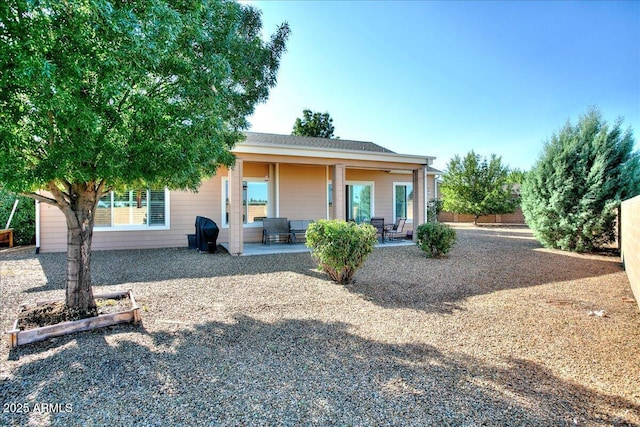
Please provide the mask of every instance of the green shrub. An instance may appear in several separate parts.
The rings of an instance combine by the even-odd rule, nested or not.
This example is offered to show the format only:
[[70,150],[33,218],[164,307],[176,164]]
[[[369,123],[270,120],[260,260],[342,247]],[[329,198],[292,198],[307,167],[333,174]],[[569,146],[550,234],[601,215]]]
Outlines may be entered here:
[[437,222],[438,215],[441,213],[443,205],[443,201],[438,199],[433,198],[427,203],[427,207],[426,211],[427,215],[427,222]]
[[367,223],[359,225],[353,222],[348,222],[340,220],[320,220],[309,225],[306,235],[306,244],[312,251],[312,255],[319,261],[319,267],[328,274],[337,283],[346,284],[350,283],[356,271],[365,261],[369,254],[373,251],[376,241],[376,229]]
[[35,239],[35,204],[33,199],[21,196],[0,189],[0,228],[4,228],[11,213],[16,198],[17,196],[20,200],[10,225],[13,230],[14,240],[14,244],[19,245],[28,245],[33,243]]
[[545,247],[578,252],[589,252],[613,243],[616,238],[616,220],[617,208],[621,201],[640,194],[640,152],[633,150],[635,141],[630,130],[623,131],[620,120],[610,127],[596,109],[591,109],[574,125],[568,123],[546,143],[542,153],[530,172],[526,174],[522,187],[522,208],[525,219],[535,236]]
[[417,244],[425,253],[427,257],[440,257],[448,253],[455,242],[456,238],[456,234],[454,230],[445,224],[439,223],[426,223],[421,225],[417,229]]

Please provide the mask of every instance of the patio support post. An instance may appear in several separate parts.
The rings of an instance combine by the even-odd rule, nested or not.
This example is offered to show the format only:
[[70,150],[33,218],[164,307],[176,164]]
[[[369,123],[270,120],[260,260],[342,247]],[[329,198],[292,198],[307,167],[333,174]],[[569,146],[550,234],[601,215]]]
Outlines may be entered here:
[[421,167],[421,168],[413,170],[413,194],[414,198],[413,203],[413,225],[414,229],[413,236],[413,240],[417,241],[417,235],[416,230],[417,226],[426,222],[426,218],[425,214],[426,210],[426,182],[427,176],[426,171],[426,167]]
[[242,180],[243,174],[243,160],[236,158],[235,166],[229,170],[229,228],[228,232],[229,246],[229,252],[233,255],[240,255],[243,251],[243,209],[242,200],[243,184]]
[[332,169],[332,182],[333,202],[331,210],[331,218],[334,219],[345,220],[346,202],[345,196],[346,174],[346,167],[342,164],[335,164]]

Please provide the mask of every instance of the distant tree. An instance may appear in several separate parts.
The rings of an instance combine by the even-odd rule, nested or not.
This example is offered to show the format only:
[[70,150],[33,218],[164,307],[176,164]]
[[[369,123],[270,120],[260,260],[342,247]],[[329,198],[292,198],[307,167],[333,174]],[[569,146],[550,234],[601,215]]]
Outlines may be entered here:
[[640,154],[633,151],[634,139],[631,130],[622,131],[622,120],[618,120],[613,127],[609,127],[597,109],[591,108],[581,117],[575,126],[569,122],[546,143],[542,154],[533,168],[527,175],[522,187],[522,206],[526,221],[539,241],[546,247],[581,252],[586,252],[614,241],[616,210],[622,200],[640,194]]
[[526,174],[526,172],[517,168],[515,169],[510,169],[507,178],[507,182],[511,184],[522,184],[524,181]]
[[507,183],[511,185],[512,189],[512,193],[516,198],[516,202],[519,207],[521,199],[521,188],[525,178],[528,173],[517,168],[515,169],[511,169],[507,177]]
[[96,312],[91,283],[91,246],[95,212],[100,198],[114,189],[168,188],[175,189],[196,189],[204,177],[214,174],[219,165],[232,165],[235,161],[230,149],[243,138],[242,130],[248,127],[246,117],[253,112],[255,104],[266,100],[270,89],[276,82],[276,75],[289,31],[287,24],[280,26],[269,41],[262,41],[260,12],[252,7],[229,1],[172,2],[161,0],[114,2],[105,0],[49,1],[3,0],[0,5],[0,180],[6,190],[22,193],[59,208],[65,215],[68,235],[66,291],[66,306],[79,316],[91,316]]
[[302,119],[297,117],[293,127],[292,135],[328,138],[334,138],[334,127],[332,124],[333,120],[328,113],[313,112],[305,108]]
[[480,216],[491,214],[513,213],[517,205],[517,200],[512,191],[512,185],[508,181],[509,169],[501,164],[501,158],[492,153],[490,161],[471,151],[462,159],[456,155],[449,163],[443,175],[443,181],[440,187],[444,204],[442,208],[446,211],[474,215],[474,225]]

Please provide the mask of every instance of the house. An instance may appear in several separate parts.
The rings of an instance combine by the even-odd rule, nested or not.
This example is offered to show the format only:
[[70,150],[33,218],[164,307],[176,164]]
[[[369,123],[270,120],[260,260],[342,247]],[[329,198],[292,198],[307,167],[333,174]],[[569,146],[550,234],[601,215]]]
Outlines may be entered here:
[[[435,191],[436,178],[441,172],[431,167],[433,156],[398,154],[371,142],[246,132],[247,138],[232,150],[237,159],[233,169],[220,168],[216,175],[203,182],[197,193],[162,189],[141,190],[113,193],[102,198],[97,208],[92,248],[96,250],[107,249],[133,249],[187,246],[187,234],[193,234],[196,216],[210,217],[220,227],[219,242],[227,243],[231,254],[242,254],[244,243],[262,241],[262,217],[286,217],[290,219],[340,219],[364,222],[373,217],[385,217],[385,222],[392,223],[399,217],[406,217],[408,231],[425,221],[425,203]],[[57,252],[66,251],[66,225],[63,214],[55,207],[39,202],[36,208],[36,235],[38,251]]]

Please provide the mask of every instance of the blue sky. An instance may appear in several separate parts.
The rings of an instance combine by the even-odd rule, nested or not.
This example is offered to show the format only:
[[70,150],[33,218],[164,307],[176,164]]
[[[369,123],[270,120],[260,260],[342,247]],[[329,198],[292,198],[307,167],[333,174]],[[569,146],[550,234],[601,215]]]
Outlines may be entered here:
[[434,166],[443,169],[454,154],[464,155],[472,149],[485,157],[495,152],[510,167],[528,170],[535,162],[545,142],[570,119],[574,122],[592,105],[598,106],[609,123],[623,116],[625,128],[632,127],[637,142],[640,134],[640,2],[542,1],[527,2],[345,1],[256,1],[251,3],[262,11],[265,37],[274,32],[278,24],[287,21],[292,31],[278,76],[278,85],[272,90],[268,101],[258,106],[250,119],[252,131],[289,134],[297,117],[301,117],[303,108],[330,113],[335,127],[335,135],[341,138],[375,142],[399,153],[437,156]]

